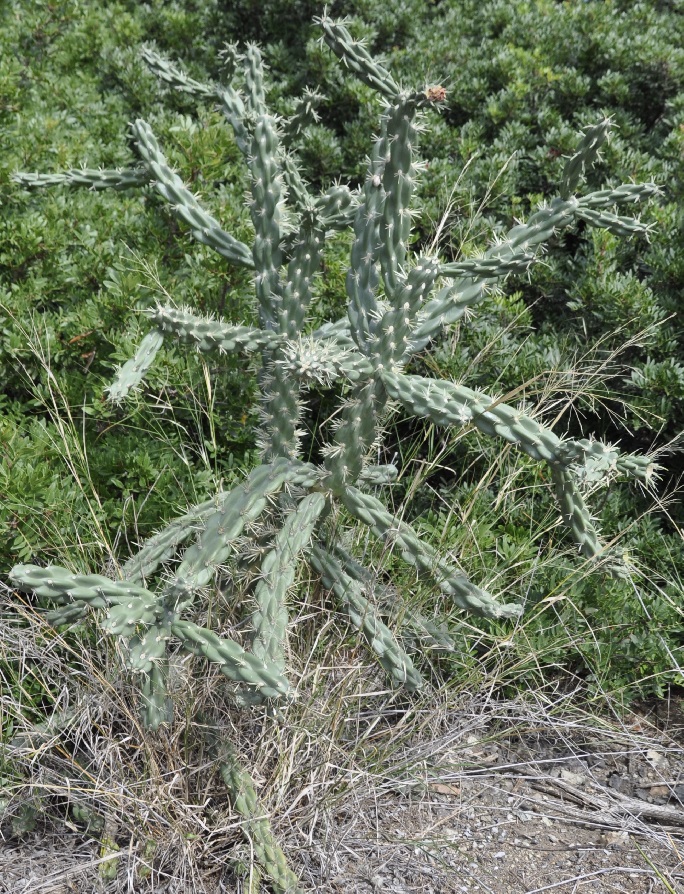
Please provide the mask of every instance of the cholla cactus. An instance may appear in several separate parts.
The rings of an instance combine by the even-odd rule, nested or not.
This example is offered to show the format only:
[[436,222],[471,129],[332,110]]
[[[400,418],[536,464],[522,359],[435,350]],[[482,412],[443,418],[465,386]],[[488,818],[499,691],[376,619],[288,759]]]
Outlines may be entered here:
[[[416,92],[403,90],[341,23],[322,18],[323,39],[348,68],[382,97],[384,107],[365,182],[358,193],[338,184],[316,195],[301,175],[287,141],[315,111],[318,95],[309,92],[286,125],[267,109],[261,55],[255,46],[228,52],[233,70],[243,70],[243,90],[198,83],[148,49],[143,58],[167,84],[221,104],[251,174],[252,248],[225,232],[170,168],[149,125],[140,119],[132,126],[141,164],[126,171],[73,171],[59,175],[17,174],[25,187],[61,183],[98,189],[152,185],[199,240],[233,263],[252,269],[260,327],[249,327],[198,317],[191,310],[161,305],[149,313],[151,330],[110,389],[110,399],[120,401],[141,381],[167,336],[205,353],[242,352],[260,360],[262,462],[236,489],[221,493],[164,528],[122,566],[120,580],[73,573],[58,567],[17,566],[10,574],[14,584],[54,600],[53,623],[66,623],[81,617],[88,605],[106,612],[105,628],[124,639],[130,668],[140,676],[145,719],[152,728],[169,719],[171,707],[165,690],[169,651],[174,643],[214,663],[236,684],[239,701],[279,700],[293,694],[285,659],[288,622],[287,597],[299,562],[307,558],[395,684],[416,690],[423,683],[414,662],[367,595],[369,575],[333,539],[327,520],[336,504],[390,545],[460,608],[491,618],[514,617],[520,607],[501,603],[425,544],[411,527],[391,513],[366,487],[393,479],[396,469],[370,465],[390,399],[410,414],[442,426],[472,426],[512,444],[549,467],[562,514],[584,557],[592,560],[605,554],[581,492],[581,482],[613,470],[648,482],[655,468],[648,458],[626,456],[595,441],[566,439],[517,409],[463,385],[404,373],[409,359],[481,301],[497,280],[530,267],[546,240],[578,220],[625,235],[646,230],[636,219],[620,217],[609,209],[655,195],[652,184],[630,184],[582,196],[574,195],[586,167],[593,162],[610,129],[608,120],[587,129],[565,171],[559,197],[516,226],[481,257],[448,263],[431,253],[414,255],[409,248],[422,110],[445,100],[440,85]],[[239,545],[255,524],[266,522],[275,533],[260,549],[263,559],[256,587],[250,650],[191,621],[193,600],[238,553]],[[327,233],[351,227],[354,234],[346,281],[347,315],[312,332],[305,332],[306,313],[315,293]],[[303,461],[299,445],[304,389],[337,382],[345,399],[318,466]],[[430,636],[430,621],[406,613],[406,623]],[[444,632],[435,631],[433,641],[444,645]]]

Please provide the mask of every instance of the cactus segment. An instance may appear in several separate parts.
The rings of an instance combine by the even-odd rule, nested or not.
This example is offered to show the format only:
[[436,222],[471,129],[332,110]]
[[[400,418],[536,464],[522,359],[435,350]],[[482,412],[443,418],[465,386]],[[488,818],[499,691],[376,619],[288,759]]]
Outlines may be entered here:
[[608,137],[612,123],[608,117],[597,124],[584,128],[583,136],[579,143],[577,150],[566,162],[561,182],[560,194],[563,199],[568,198],[576,189],[587,168],[591,167],[598,158],[600,148]]
[[381,178],[384,160],[381,156],[381,142],[377,141],[374,147],[369,169],[363,189],[362,200],[357,208],[353,227],[355,238],[352,246],[350,266],[346,276],[346,289],[349,300],[347,310],[352,337],[362,352],[368,354],[374,320],[378,319],[376,293],[379,281],[377,262],[380,245],[380,225],[385,197]]
[[245,114],[244,104],[238,93],[233,89],[229,87],[218,91],[218,96],[222,110],[233,131],[236,144],[245,159],[249,157],[251,139],[244,122]]
[[294,338],[301,332],[307,310],[312,300],[311,286],[313,278],[320,268],[325,235],[324,230],[314,225],[303,228],[303,237],[294,248],[293,256],[287,267],[287,283],[283,290],[282,306],[279,315],[279,330],[290,338]]
[[152,365],[163,343],[163,336],[161,332],[153,330],[144,337],[133,358],[127,361],[119,370],[114,381],[106,390],[110,401],[114,403],[119,403],[127,397],[131,390],[139,386],[148,370]]
[[83,619],[87,613],[87,607],[82,604],[68,604],[57,609],[47,612],[45,618],[52,626],[57,627],[77,622]]
[[576,217],[597,228],[605,229],[618,236],[629,238],[635,235],[647,235],[652,227],[634,218],[614,215],[606,211],[599,211],[584,207],[579,207],[576,211]]
[[159,306],[148,313],[152,323],[163,333],[171,333],[182,341],[193,344],[199,352],[208,353],[215,351],[222,353],[229,353],[240,350],[246,353],[254,352],[277,344],[280,340],[278,334],[270,330],[262,330],[249,327],[229,325],[219,320],[200,317],[188,311],[167,306]]
[[252,191],[252,202],[250,208],[255,235],[252,257],[256,271],[255,289],[264,327],[273,327],[280,308],[281,286],[278,271],[284,261],[280,245],[282,237],[282,219],[284,210],[282,180],[277,160],[279,145],[274,118],[264,114],[257,119],[251,145],[250,163]]
[[287,342],[279,354],[276,363],[288,373],[297,377],[305,384],[316,383],[328,386],[336,380],[342,378],[354,383],[371,375],[373,371],[371,363],[357,351],[349,350],[333,341],[321,341],[314,339],[302,339],[295,342]]
[[488,593],[475,585],[461,572],[453,568],[438,557],[436,551],[423,542],[413,528],[386,510],[380,501],[368,494],[364,494],[351,485],[338,495],[345,508],[357,519],[370,527],[374,534],[385,543],[397,544],[401,550],[402,559],[428,575],[435,581],[441,591],[451,598],[456,605],[479,615],[492,618],[517,617],[521,611],[521,606],[514,604],[501,605]]
[[217,91],[213,85],[201,83],[188,76],[178,67],[160,55],[149,46],[144,46],[141,51],[141,56],[153,74],[166,84],[177,90],[204,97],[215,98]]
[[561,440],[551,431],[517,410],[492,398],[485,394],[451,382],[386,372],[382,375],[388,393],[413,415],[426,418],[439,425],[463,425],[471,423],[486,434],[502,437],[510,443],[516,444],[534,459],[549,462],[567,463],[567,452],[559,453]]
[[196,239],[212,248],[234,264],[250,268],[254,266],[250,249],[243,243],[233,237],[222,229],[216,219],[203,209],[193,194],[185,186],[180,178],[169,166],[149,125],[141,119],[137,119],[133,126],[133,134],[137,142],[138,150],[154,181],[155,188],[170,204],[172,212],[191,227],[192,233]]
[[383,486],[395,482],[398,476],[398,470],[393,464],[384,465],[366,466],[362,471],[359,477],[359,482],[367,486]]
[[86,168],[69,170],[65,172],[55,174],[17,173],[12,176],[13,181],[28,189],[47,186],[60,185],[88,188],[92,190],[111,189],[120,190],[145,186],[153,179],[146,167],[126,169],[90,169]]
[[173,719],[173,703],[168,694],[167,688],[168,662],[162,661],[153,665],[149,672],[141,674],[140,688],[141,698],[141,712],[143,723],[147,729],[156,730],[164,723],[171,723]]
[[440,265],[439,275],[453,277],[466,277],[494,279],[501,278],[513,273],[519,273],[527,271],[536,258],[534,254],[523,248],[507,252],[504,250],[500,256],[477,258],[471,258],[463,261]]
[[248,44],[243,57],[245,69],[245,84],[246,106],[249,113],[255,117],[263,116],[266,111],[266,105],[264,83],[264,68],[260,50],[255,44]]
[[136,673],[150,673],[157,662],[166,656],[166,645],[170,635],[170,628],[165,624],[153,624],[141,635],[135,635],[129,638],[127,659],[129,667]]
[[347,575],[333,555],[318,546],[314,546],[312,553],[312,563],[321,576],[325,586],[333,591],[353,624],[364,636],[370,648],[376,655],[380,664],[396,685],[403,686],[411,692],[421,688],[424,682],[409,656],[389,629],[380,618],[375,609],[363,594],[360,582]]
[[388,71],[374,59],[370,55],[361,42],[355,41],[343,23],[339,21],[334,21],[325,16],[315,20],[320,24],[323,30],[323,40],[340,59],[344,65],[366,84],[390,100],[395,100],[400,93],[400,89]]
[[314,201],[305,182],[302,177],[296,161],[292,155],[281,147],[279,155],[279,160],[282,172],[282,176],[288,192],[288,200],[296,209],[301,214],[309,213],[313,207]]
[[9,578],[18,589],[35,592],[40,597],[51,598],[61,601],[68,599],[73,602],[82,602],[99,609],[107,608],[111,604],[118,605],[135,599],[136,611],[138,604],[150,609],[156,608],[156,598],[152,593],[142,587],[123,581],[113,581],[103,576],[94,574],[75,574],[59,566],[16,565],[10,572]]
[[351,397],[343,411],[341,420],[336,431],[333,444],[326,448],[325,466],[331,474],[333,489],[344,489],[345,484],[358,480],[367,462],[368,454],[376,440],[380,421],[386,405],[386,393],[381,380],[376,378],[361,383],[353,389]]
[[640,202],[657,196],[661,194],[660,188],[655,183],[626,183],[610,189],[596,191],[579,198],[578,202],[580,208],[588,208],[599,210],[623,204]]
[[275,539],[274,547],[264,557],[261,567],[261,575],[254,594],[257,607],[252,616],[254,635],[252,652],[284,675],[285,669],[285,646],[287,633],[288,613],[286,605],[287,592],[293,584],[298,560],[301,553],[309,544],[314,528],[326,505],[326,498],[320,493],[313,493],[303,498],[295,510],[289,513]]
[[414,121],[418,108],[418,97],[414,96],[401,96],[398,103],[385,111],[381,136],[378,146],[378,153],[384,160],[384,169],[382,173],[382,185],[385,195],[380,232],[380,243],[379,258],[387,296],[393,296],[399,284],[399,270],[405,267],[407,247],[411,232],[411,217],[410,206],[416,180],[416,173],[413,163],[413,151],[417,143],[417,130]]
[[286,133],[289,138],[297,136],[308,126],[317,123],[320,119],[317,110],[318,106],[327,98],[315,89],[313,90],[307,87],[297,103],[293,113],[289,118],[286,125]]
[[221,494],[193,508],[189,512],[170,523],[166,528],[149,538],[144,544],[142,548],[123,565],[121,570],[123,578],[137,584],[142,584],[145,578],[150,575],[165,561],[171,558],[179,546],[188,539],[198,530],[198,525],[207,516],[216,510],[220,504]]
[[258,862],[268,877],[276,894],[303,894],[297,877],[288,866],[286,858],[275,838],[264,809],[260,804],[251,778],[245,769],[241,767],[234,751],[230,746],[223,745],[219,766],[219,772],[229,791],[230,800],[234,810],[244,818],[243,828]]
[[185,620],[173,620],[170,625],[172,634],[180,639],[186,649],[194,654],[202,656],[212,663],[218,664],[221,672],[232,681],[245,684],[256,690],[265,698],[277,699],[290,694],[290,685],[278,668],[245,651],[239,644],[230,639],[220,637],[212,631]]
[[421,613],[404,602],[395,589],[380,582],[377,575],[357,562],[338,542],[333,545],[334,556],[340,563],[345,573],[359,583],[365,590],[378,594],[378,599],[381,609],[396,619],[402,630],[406,630],[409,636],[418,640],[422,649],[451,652],[456,649],[455,642],[444,628],[432,619],[427,618]]
[[593,559],[601,555],[604,550],[592,521],[589,511],[575,482],[567,470],[557,466],[552,466],[551,470],[554,487],[563,519],[570,530],[581,554],[587,558]]
[[205,524],[198,541],[187,549],[174,579],[167,587],[167,593],[183,602],[191,596],[192,591],[207,584],[213,577],[217,566],[225,562],[232,551],[234,542],[241,534],[246,524],[256,519],[266,507],[266,498],[276,494],[286,482],[293,485],[310,486],[316,479],[315,469],[302,463],[289,463],[282,459],[277,459],[272,463],[259,466],[251,472],[246,481],[221,497],[221,506],[206,516]]
[[358,205],[358,195],[343,185],[337,184],[332,186],[324,193],[313,201],[319,217],[320,223],[325,229],[340,230],[345,230],[353,225]]
[[[659,193],[658,187],[653,184],[634,185],[627,184],[614,190],[607,190],[581,198],[554,199],[548,207],[543,207],[530,216],[526,223],[517,225],[508,231],[504,240],[487,250],[479,263],[499,258],[499,268],[503,273],[512,272],[507,266],[513,257],[521,257],[521,252],[528,252],[545,242],[558,230],[565,228],[592,210],[600,210],[618,203],[641,200]],[[423,309],[420,323],[413,334],[411,349],[413,353],[420,351],[442,328],[459,320],[468,309],[483,301],[487,294],[487,282],[473,282],[464,278],[441,290]],[[595,215],[591,220],[593,226],[623,226],[623,232],[627,231],[629,225],[615,222],[625,220],[614,216],[606,217],[605,224],[599,224],[599,219]],[[644,228],[637,222],[633,222],[634,227]],[[491,274],[495,279],[500,275],[496,272]]]
[[392,368],[403,361],[411,352],[411,338],[417,314],[431,292],[435,281],[440,271],[440,266],[437,260],[429,257],[421,257],[394,291],[391,309],[385,312],[378,327],[378,342],[375,348],[375,361],[379,368]]

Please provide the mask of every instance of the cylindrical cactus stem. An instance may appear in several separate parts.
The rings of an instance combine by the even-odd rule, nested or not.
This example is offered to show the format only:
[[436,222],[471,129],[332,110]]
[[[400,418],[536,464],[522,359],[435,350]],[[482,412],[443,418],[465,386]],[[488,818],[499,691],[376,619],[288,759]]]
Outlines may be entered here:
[[338,344],[332,340],[321,340],[313,338],[302,338],[295,341],[288,341],[279,352],[279,358],[276,362],[289,376],[294,376],[305,385],[316,383],[327,386],[338,379],[343,378],[352,383],[370,378],[373,372],[373,367],[370,361],[357,351]]
[[231,87],[219,89],[218,96],[222,110],[233,131],[237,146],[245,159],[249,157],[251,142],[250,136],[244,122],[245,114],[245,109],[243,101],[239,94]]
[[[657,194],[659,190],[655,184],[627,184],[612,190],[606,190],[580,198],[554,199],[548,207],[543,207],[530,216],[526,223],[517,225],[508,232],[503,242],[489,248],[481,262],[491,258],[509,261],[521,252],[529,252],[549,239],[555,232],[571,225],[584,214],[626,202],[642,200]],[[445,326],[455,322],[469,309],[485,299],[488,289],[488,280],[474,283],[468,279],[462,279],[440,290],[434,298],[423,308],[422,319],[412,337],[412,352],[419,351]],[[623,232],[627,231],[628,225],[623,218],[615,219],[607,217],[603,224],[595,215],[590,222],[595,226],[621,227]],[[642,224],[634,222],[634,226],[643,230]]]
[[344,317],[334,322],[325,323],[315,330],[312,334],[315,339],[322,341],[329,340],[333,340],[345,348],[356,349],[356,344],[351,337],[348,317]]
[[140,683],[141,713],[143,724],[147,729],[157,730],[161,724],[173,722],[173,703],[168,694],[167,686],[168,672],[168,661],[161,660],[154,664],[149,672],[142,674]]
[[69,170],[65,172],[55,174],[17,173],[12,176],[13,181],[27,188],[33,188],[57,185],[64,185],[72,187],[81,187],[93,190],[114,189],[118,190],[141,187],[150,183],[153,178],[147,167],[140,167],[127,169],[90,169],[86,168]]
[[297,162],[290,152],[280,146],[279,160],[283,179],[287,188],[289,203],[300,213],[309,212],[314,206],[314,200],[309,191],[308,186],[305,182],[298,167]]
[[376,378],[362,382],[353,389],[349,400],[342,412],[342,416],[334,436],[334,442],[326,448],[325,466],[331,474],[333,489],[343,489],[346,484],[356,481],[362,473],[367,461],[367,457],[378,436],[378,429],[385,411],[387,396],[383,385],[380,379]]
[[594,164],[598,157],[600,149],[608,137],[612,123],[609,118],[605,118],[596,125],[585,127],[576,152],[567,160],[562,177],[560,193],[562,198],[568,198],[576,189],[586,170]]
[[149,538],[135,555],[128,559],[121,569],[122,577],[132,583],[143,584],[145,578],[154,573],[161,564],[170,559],[181,545],[200,529],[206,517],[219,509],[226,494],[221,494],[194,507],[185,514],[171,522],[166,528]]
[[435,259],[421,256],[405,278],[397,284],[392,295],[392,308],[384,313],[377,330],[378,341],[374,347],[374,361],[379,368],[392,368],[411,352],[411,338],[415,325],[416,316],[430,294],[440,270],[439,262]]
[[367,525],[380,540],[389,544],[399,546],[403,560],[432,578],[443,593],[451,598],[455,604],[478,615],[494,618],[514,617],[520,615],[521,607],[515,604],[500,604],[487,592],[479,588],[462,573],[439,558],[435,550],[425,544],[412,527],[390,513],[379,500],[348,485],[344,490],[335,493],[352,515]]
[[326,97],[315,89],[313,90],[307,87],[297,103],[293,112],[289,117],[285,126],[286,133],[289,139],[298,135],[303,129],[309,125],[317,123],[320,119],[317,110],[318,106],[324,101]]
[[300,426],[302,411],[300,383],[293,379],[281,362],[282,355],[280,351],[270,352],[270,362],[262,379],[261,420],[261,441],[262,455],[265,462],[270,462],[278,458],[283,458],[293,460],[299,458]]
[[323,31],[323,40],[340,59],[347,68],[366,84],[390,100],[394,101],[400,93],[400,89],[388,71],[373,58],[359,41],[355,41],[342,22],[332,20],[325,15],[316,21],[320,24]]
[[314,199],[314,204],[319,218],[320,226],[326,229],[345,230],[353,225],[358,205],[358,193],[352,191],[346,186],[339,184],[334,184],[324,193]]
[[579,208],[589,208],[597,210],[608,209],[618,205],[640,202],[661,194],[661,190],[655,183],[628,183],[609,189],[595,191],[578,199]]
[[436,380],[384,371],[382,377],[389,395],[415,416],[427,418],[438,425],[463,425],[471,423],[488,435],[499,436],[518,446],[534,459],[550,462],[563,463],[568,453],[560,452],[561,440],[552,431],[521,412],[485,394],[445,380]]
[[255,288],[264,327],[272,328],[277,318],[282,297],[281,286],[278,272],[283,260],[280,244],[282,236],[283,198],[282,182],[278,162],[278,140],[274,118],[263,114],[257,119],[252,140],[250,161],[252,196],[250,209],[255,232],[255,240],[252,254],[256,272]]
[[604,551],[590,514],[582,496],[571,474],[563,466],[552,465],[551,470],[554,487],[563,519],[579,548],[580,553],[587,558],[593,559],[601,555]]
[[282,291],[282,302],[278,318],[278,329],[289,338],[294,338],[301,332],[307,311],[312,299],[312,281],[314,276],[320,269],[325,236],[325,230],[315,225],[308,225],[303,221],[301,240],[295,245],[292,257],[287,267],[287,283]]
[[278,492],[287,483],[310,487],[316,479],[316,470],[302,463],[290,463],[282,459],[276,459],[273,463],[261,465],[252,471],[245,482],[221,497],[221,506],[207,516],[198,541],[187,549],[174,579],[165,589],[169,599],[177,599],[181,605],[190,600],[194,590],[209,583],[214,576],[217,566],[225,562],[232,552],[234,542],[241,534],[245,525],[259,517],[266,507],[268,498]]
[[385,195],[382,222],[380,226],[380,244],[379,257],[386,293],[392,301],[400,282],[400,271],[405,267],[407,247],[411,232],[411,217],[410,206],[416,180],[416,173],[413,163],[414,151],[417,141],[417,130],[414,121],[417,112],[420,95],[402,95],[397,104],[387,109],[384,113],[382,131],[377,149],[384,162],[382,184]]
[[209,661],[218,665],[221,672],[232,681],[246,685],[258,691],[263,698],[278,699],[291,693],[289,683],[278,668],[246,651],[236,642],[227,638],[222,638],[209,629],[200,627],[189,621],[177,619],[171,622],[171,632],[180,640],[187,651],[204,657]]
[[345,573],[358,582],[366,592],[377,593],[380,608],[401,625],[402,633],[405,629],[413,639],[419,640],[421,648],[436,651],[454,651],[456,647],[455,643],[444,627],[434,620],[427,617],[404,601],[394,586],[382,584],[377,573],[365,567],[355,560],[338,542],[331,547],[335,557],[340,563]]
[[127,642],[127,662],[131,670],[136,673],[150,673],[154,667],[167,658],[167,644],[171,637],[170,620],[164,620],[149,626],[143,633],[131,635]]
[[561,439],[553,431],[522,412],[483,393],[446,380],[435,380],[385,371],[382,378],[389,395],[407,409],[412,415],[429,419],[437,425],[462,425],[471,423],[485,434],[501,437],[520,448],[534,459],[560,466],[573,468],[579,476],[589,479],[601,478],[613,470],[632,475],[648,482],[654,474],[654,464],[649,457],[621,457],[618,450],[597,441]]
[[374,324],[379,318],[376,295],[379,281],[377,262],[380,249],[380,227],[385,197],[382,179],[384,161],[381,142],[377,141],[374,147],[368,173],[363,189],[361,201],[357,208],[353,227],[355,238],[352,246],[350,266],[346,276],[346,290],[348,297],[348,314],[351,334],[362,353],[370,354]]
[[364,595],[360,583],[345,573],[340,564],[331,553],[316,544],[312,550],[312,564],[320,574],[325,586],[333,591],[353,624],[364,636],[370,648],[376,655],[382,667],[395,683],[412,691],[423,686],[423,679],[415,667],[410,657],[399,643],[392,632],[380,618],[376,610]]
[[216,351],[222,353],[241,351],[248,353],[275,346],[283,340],[276,332],[228,324],[222,321],[198,316],[188,311],[168,306],[159,306],[147,312],[153,324],[160,332],[172,334],[181,340],[194,345],[199,352],[206,353]]
[[126,581],[113,581],[101,575],[93,574],[76,574],[59,566],[16,565],[10,572],[9,577],[13,584],[22,590],[35,592],[38,596],[56,599],[63,602],[67,599],[73,602],[81,602],[98,609],[104,609],[111,605],[117,605],[132,602],[131,612],[154,610],[157,605],[157,599],[155,595],[144,588]]
[[245,72],[245,93],[247,110],[253,116],[258,117],[265,114],[266,108],[264,77],[264,67],[260,49],[254,44],[248,44],[243,57]]
[[[458,262],[440,265],[439,275],[457,278],[471,277],[478,280],[494,280],[510,275],[508,274],[526,272],[537,257],[533,253],[522,248],[511,251],[505,243],[500,255],[490,254],[481,258],[471,258]],[[496,249],[490,249],[491,253]]]
[[244,819],[243,830],[261,867],[269,878],[273,889],[279,894],[303,894],[298,878],[289,867],[285,855],[274,836],[264,808],[260,805],[252,779],[245,769],[241,766],[232,747],[224,745],[220,759],[219,772],[228,789],[231,803],[235,811]]
[[144,46],[141,51],[141,56],[151,71],[162,81],[174,89],[196,95],[211,98],[215,98],[217,94],[216,86],[199,82],[185,74],[179,67],[160,55],[149,46]]
[[288,513],[271,549],[262,560],[260,578],[254,592],[256,609],[252,616],[254,635],[252,649],[255,656],[264,660],[284,675],[285,669],[285,648],[287,632],[288,614],[286,603],[286,595],[293,583],[299,557],[309,544],[315,526],[326,505],[326,499],[322,493],[312,493],[303,498],[294,510]]
[[124,400],[132,390],[140,385],[145,375],[153,363],[163,343],[163,335],[160,331],[155,329],[145,336],[136,351],[135,355],[120,368],[113,383],[107,389],[109,400],[114,403],[118,403]]
[[235,264],[248,267],[254,266],[251,252],[247,246],[224,231],[213,217],[201,207],[194,195],[187,189],[180,178],[169,166],[149,125],[139,118],[133,125],[133,134],[136,139],[139,153],[154,179],[157,191],[170,203],[172,212],[191,227],[193,235],[197,240],[209,246]]
[[637,218],[619,216],[606,211],[599,211],[584,207],[579,207],[576,211],[576,217],[596,228],[605,229],[618,236],[629,238],[635,235],[647,235],[652,229],[653,224],[645,224]]

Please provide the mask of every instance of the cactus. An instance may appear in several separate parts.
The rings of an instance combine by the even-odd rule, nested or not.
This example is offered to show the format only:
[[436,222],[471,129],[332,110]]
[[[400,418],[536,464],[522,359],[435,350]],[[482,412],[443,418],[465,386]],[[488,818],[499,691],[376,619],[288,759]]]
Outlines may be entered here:
[[[165,85],[220,104],[249,170],[254,241],[251,248],[227,233],[172,171],[150,126],[140,119],[132,126],[140,160],[126,170],[77,170],[59,174],[17,174],[15,180],[26,188],[60,185],[94,189],[152,187],[195,238],[232,263],[254,271],[256,326],[233,325],[166,304],[147,311],[150,330],[109,389],[109,399],[117,404],[140,385],[169,336],[203,353],[243,352],[260,364],[261,420],[257,436],[263,460],[240,484],[194,507],[153,536],[120,566],[120,580],[58,568],[18,565],[9,574],[14,585],[52,603],[46,618],[54,624],[79,622],[91,608],[104,613],[103,628],[121,639],[128,666],[138,679],[142,719],[151,730],[172,720],[173,706],[167,688],[171,650],[182,650],[216,665],[231,682],[237,705],[289,699],[297,693],[287,675],[288,592],[303,561],[320,577],[393,684],[413,691],[425,684],[407,645],[446,650],[455,648],[446,630],[405,605],[347,552],[335,537],[335,510],[341,508],[402,557],[457,607],[490,618],[515,618],[521,606],[502,603],[440,555],[367,489],[393,482],[398,469],[370,463],[391,401],[408,414],[441,426],[472,426],[548,465],[562,518],[586,561],[602,560],[607,572],[625,574],[625,567],[604,548],[582,493],[582,485],[618,473],[650,483],[657,469],[648,457],[630,456],[597,441],[569,439],[496,397],[457,383],[406,374],[405,365],[446,327],[474,309],[501,278],[527,270],[553,235],[579,221],[627,237],[648,230],[639,220],[614,213],[618,207],[656,195],[655,185],[632,183],[584,195],[575,194],[611,130],[607,119],[586,130],[565,168],[558,197],[512,229],[480,257],[447,261],[432,253],[414,254],[410,249],[414,193],[420,166],[416,153],[424,109],[444,101],[443,87],[405,91],[342,24],[325,16],[319,20],[324,41],[350,71],[379,94],[384,106],[366,177],[359,192],[338,183],[317,195],[300,172],[292,141],[315,112],[320,95],[308,91],[285,123],[268,111],[261,54],[255,46],[225,48],[224,68],[232,79],[242,72],[243,88],[200,83],[147,47],[142,57]],[[251,647],[192,621],[194,601],[231,566],[239,576],[243,541],[256,532],[262,562],[254,585]],[[258,862],[276,891],[296,893],[300,888],[258,804],[253,782],[227,745],[219,768]],[[307,332],[307,310],[315,297],[328,233],[351,228],[353,239],[345,285],[347,315]],[[304,415],[303,392],[333,383],[344,398],[339,412],[323,432],[322,464],[305,462],[299,444]]]
[[[420,167],[416,152],[425,109],[445,100],[443,87],[405,91],[342,24],[325,16],[319,21],[325,42],[351,72],[378,93],[384,105],[365,181],[358,192],[339,184],[317,194],[300,173],[292,140],[314,113],[319,96],[308,92],[285,124],[268,110],[261,56],[256,46],[226,50],[226,69],[244,79],[241,88],[198,83],[148,48],[142,57],[165,84],[220,104],[248,168],[254,241],[251,248],[224,231],[171,169],[150,126],[140,119],[132,126],[140,160],[127,170],[16,175],[16,181],[29,188],[59,184],[95,189],[152,187],[197,239],[233,263],[254,271],[256,326],[234,325],[168,305],[148,310],[150,331],[108,391],[114,403],[139,386],[169,335],[203,353],[242,352],[260,364],[261,420],[257,434],[263,461],[240,485],[193,508],[148,541],[121,566],[121,580],[74,574],[64,569],[17,566],[10,575],[14,584],[57,603],[49,617],[57,624],[81,619],[87,607],[105,611],[105,629],[125,640],[129,665],[140,677],[143,714],[153,728],[170,717],[165,679],[171,643],[213,662],[235,684],[237,700],[281,699],[293,694],[286,667],[287,596],[301,561],[309,561],[394,683],[416,690],[423,681],[400,638],[382,619],[392,615],[439,648],[451,648],[449,637],[435,623],[373,598],[370,573],[344,552],[334,535],[334,509],[342,507],[428,579],[457,606],[489,618],[515,617],[521,606],[502,603],[429,547],[408,524],[393,514],[367,488],[392,481],[397,469],[371,464],[390,402],[398,403],[407,414],[443,426],[472,426],[549,466],[562,517],[586,560],[605,559],[608,570],[625,573],[602,545],[581,488],[613,471],[650,483],[656,470],[650,458],[629,456],[596,441],[567,439],[531,415],[492,396],[457,383],[406,374],[406,364],[447,326],[475,308],[499,280],[528,269],[553,235],[579,221],[628,237],[649,229],[637,219],[616,214],[617,207],[656,195],[653,184],[628,184],[584,195],[575,194],[610,130],[608,119],[585,131],[561,178],[560,196],[515,226],[480,257],[447,261],[432,253],[414,254],[410,247],[415,188]],[[254,587],[251,649],[194,623],[190,617],[196,596],[237,559],[240,543],[257,524],[266,531],[261,576]],[[347,315],[307,332],[306,314],[316,292],[328,232],[350,228],[354,234],[346,280]],[[339,412],[323,434],[323,463],[305,463],[300,448],[304,390],[334,384],[344,398]]]

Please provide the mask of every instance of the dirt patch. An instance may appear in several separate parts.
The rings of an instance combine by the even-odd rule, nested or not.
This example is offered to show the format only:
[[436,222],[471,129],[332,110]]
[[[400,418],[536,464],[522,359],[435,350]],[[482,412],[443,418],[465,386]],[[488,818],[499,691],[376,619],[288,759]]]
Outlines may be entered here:
[[[477,892],[492,894],[578,894],[586,891],[654,894],[684,891],[684,749],[671,735],[655,729],[647,716],[633,716],[628,723],[615,724],[582,715],[549,716],[547,707],[536,715],[518,702],[459,711],[440,719],[440,735],[422,735],[391,756],[381,769],[344,778],[316,799],[312,769],[312,794],[301,793],[289,816],[274,818],[274,825],[305,889],[323,892],[395,892],[399,894]],[[119,840],[119,854],[103,851],[100,845],[66,829],[59,835],[42,830],[19,841],[6,840],[0,847],[0,891],[15,894],[64,894],[75,891],[128,892],[239,892],[249,890],[250,848],[231,847],[244,866],[243,875],[219,860],[213,868],[209,841],[204,869],[187,874],[155,869],[154,860],[143,861],[139,848]],[[102,878],[105,867],[116,871],[116,877]],[[392,734],[390,730],[377,736],[380,743]]]

